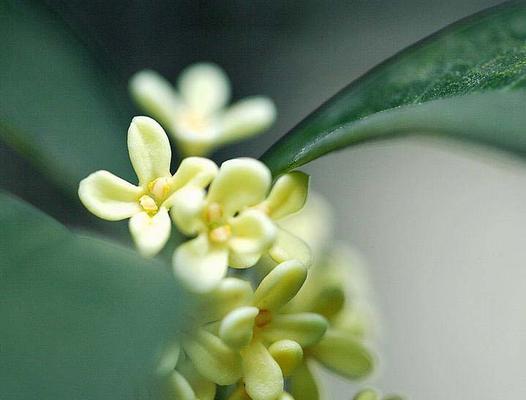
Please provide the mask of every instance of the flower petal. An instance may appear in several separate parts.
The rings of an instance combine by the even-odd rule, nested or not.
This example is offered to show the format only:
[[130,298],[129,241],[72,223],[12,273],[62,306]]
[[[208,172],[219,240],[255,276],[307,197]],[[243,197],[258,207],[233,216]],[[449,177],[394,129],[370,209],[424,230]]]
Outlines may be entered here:
[[243,372],[243,376],[245,383],[245,388],[247,392],[253,400],[273,400],[277,398],[283,390],[284,384],[283,376],[280,368],[278,364],[272,357],[266,348],[261,342],[254,340],[246,347],[241,350]]
[[307,199],[309,184],[309,176],[302,172],[298,171],[294,171],[281,176],[275,183],[271,191],[266,199],[261,205],[272,219],[276,220],[300,211],[303,207]]
[[157,371],[159,375],[164,375],[169,373],[174,370],[175,366],[176,366],[179,359],[180,353],[180,345],[177,341],[169,345],[162,353],[158,364]]
[[195,111],[204,115],[208,115],[217,111],[226,105],[230,96],[230,83],[227,76],[221,68],[214,64],[208,63],[197,63],[186,68],[181,74],[178,81],[179,90],[186,104]]
[[291,260],[277,265],[261,282],[255,292],[253,302],[256,307],[266,310],[275,310],[280,308],[293,298],[302,286],[307,276],[307,269],[302,263],[296,260]]
[[218,172],[218,167],[213,161],[202,157],[187,157],[182,161],[172,179],[172,183],[171,185],[173,190],[177,190],[187,185],[200,188],[204,188],[209,185],[211,181],[215,178]]
[[270,247],[276,236],[276,228],[273,222],[261,211],[252,209],[244,211],[238,216],[231,219],[230,224],[232,231],[232,237],[228,243],[232,252],[243,254],[252,253],[261,253]]
[[269,352],[279,365],[281,369],[284,376],[290,376],[293,371],[300,365],[303,359],[303,351],[301,346],[296,342],[292,340],[287,339],[274,342],[269,348]]
[[143,110],[166,126],[170,126],[178,109],[181,107],[181,102],[172,84],[155,71],[149,70],[144,70],[135,74],[131,79],[129,85],[129,89],[132,96],[135,101]]
[[259,312],[259,309],[255,307],[240,307],[235,309],[225,316],[225,317],[221,322],[219,330],[219,336],[226,344],[235,349],[238,349],[247,345],[252,339],[255,319]]
[[139,185],[144,187],[150,182],[157,178],[170,176],[171,148],[165,132],[161,126],[154,120],[148,117],[141,116],[139,117],[134,117],[128,131],[128,148],[131,162],[136,173],[139,179]]
[[253,253],[239,253],[229,252],[229,258],[228,262],[230,267],[238,269],[244,269],[249,268],[257,264],[262,256],[261,252]]
[[185,378],[193,389],[195,393],[196,399],[201,400],[214,400],[216,392],[216,385],[211,381],[202,376],[195,368],[191,361],[187,358],[181,362],[177,365],[177,369],[180,374]]
[[80,200],[88,210],[100,218],[111,221],[126,219],[137,213],[142,211],[138,201],[143,191],[140,187],[135,186],[128,182],[114,175],[107,171],[102,170],[91,174],[80,182],[78,192]]
[[169,396],[178,400],[196,400],[197,398],[195,393],[190,384],[183,375],[176,371],[173,371],[170,375],[168,384],[166,389],[164,395]]
[[226,161],[221,166],[218,175],[211,184],[208,195],[208,203],[219,203],[223,208],[223,212],[226,217],[230,217],[245,208],[260,203],[265,197],[270,186],[271,180],[271,175],[269,170],[264,164],[257,160],[248,158],[239,158]]
[[309,267],[312,263],[312,254],[310,248],[303,240],[283,229],[278,228],[276,239],[273,245],[269,250],[269,254],[272,259],[278,263],[293,259],[300,261],[306,266]]
[[201,216],[205,203],[204,199],[205,195],[204,189],[212,180],[217,175],[218,167],[214,162],[205,158],[197,157],[188,157],[182,161],[179,167],[171,180],[171,190],[175,192],[163,203],[164,206],[171,209],[172,218],[182,232],[187,235],[194,235],[202,228],[203,224]]
[[137,213],[129,220],[129,229],[136,246],[141,254],[147,257],[155,256],[164,246],[169,239],[171,228],[171,221],[168,212],[165,208],[161,208],[155,215],[151,216],[144,212]]
[[222,133],[219,140],[223,143],[232,142],[246,138],[262,131],[271,126],[276,117],[276,108],[272,100],[266,97],[260,96],[249,97],[234,104],[226,110],[222,118]]
[[372,371],[374,362],[372,355],[362,344],[343,332],[333,330],[329,330],[321,341],[310,349],[312,356],[329,369],[350,379],[354,379],[363,377],[367,375]]
[[220,385],[229,385],[234,383],[242,376],[241,363],[241,359],[238,352],[236,352],[229,347],[219,338],[211,333],[201,329],[191,336],[186,337],[183,341],[183,347],[186,353],[190,358],[197,371],[204,377]]
[[199,314],[205,322],[211,322],[219,320],[235,308],[248,305],[253,294],[252,287],[248,281],[230,277],[221,280],[221,281],[215,289],[204,296],[202,304],[200,308]]
[[204,189],[192,186],[188,186],[181,189],[171,195],[168,202],[167,202],[170,207],[170,214],[179,231],[188,236],[194,235],[204,227],[202,216],[203,211],[206,204],[205,199],[206,194]]
[[226,274],[227,270],[228,252],[227,248],[223,246],[212,246],[204,234],[181,245],[175,250],[173,258],[173,266],[175,275],[192,291],[201,293],[210,291],[215,288]]
[[298,343],[303,347],[308,347],[320,341],[327,329],[328,323],[326,319],[319,315],[314,313],[298,313],[294,314],[280,314],[273,316],[271,323],[263,332],[265,339],[271,342],[287,339],[293,340]]
[[290,387],[292,396],[297,399],[308,400],[319,400],[321,397],[319,388],[316,380],[309,368],[308,363],[303,363],[295,370],[293,374],[290,378]]

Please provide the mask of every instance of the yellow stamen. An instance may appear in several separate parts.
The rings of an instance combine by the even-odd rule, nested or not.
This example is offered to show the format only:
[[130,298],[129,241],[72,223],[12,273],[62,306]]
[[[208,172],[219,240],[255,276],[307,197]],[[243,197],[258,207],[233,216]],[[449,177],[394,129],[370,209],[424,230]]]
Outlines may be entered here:
[[230,238],[232,233],[231,231],[231,227],[228,225],[225,225],[218,227],[210,231],[209,236],[210,240],[217,243],[224,243]]
[[170,191],[169,178],[165,177],[161,177],[151,181],[148,185],[148,189],[153,196],[159,201],[164,200],[167,195]]
[[158,207],[156,203],[151,197],[147,195],[143,195],[139,200],[139,202],[141,206],[144,210],[145,211],[149,213],[154,213],[158,211]]

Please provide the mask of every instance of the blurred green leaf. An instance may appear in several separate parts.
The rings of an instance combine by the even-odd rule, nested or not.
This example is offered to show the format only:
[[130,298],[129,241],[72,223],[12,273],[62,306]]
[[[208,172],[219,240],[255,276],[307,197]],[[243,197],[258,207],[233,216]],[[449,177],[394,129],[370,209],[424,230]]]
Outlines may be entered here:
[[160,263],[138,257],[136,253],[119,246],[94,238],[75,235],[58,223],[27,204],[0,192],[0,312],[1,318],[0,341],[0,398],[14,400],[107,399],[158,399],[152,388],[154,364],[162,346],[172,339],[178,326],[183,323],[183,309],[187,312],[190,303],[177,286],[171,273]]
[[126,117],[116,105],[116,94],[111,88],[111,81],[92,60],[89,54],[58,17],[37,2],[2,0],[0,11],[0,72],[0,138],[26,157],[56,184],[70,193],[75,194],[79,180],[97,169],[107,169],[125,178],[132,176],[126,149]]
[[276,175],[289,171],[332,151],[369,141],[409,134],[431,134],[472,141],[506,150],[522,157],[526,157],[526,1],[505,4],[460,21],[401,52],[378,66],[344,89],[314,112],[282,138],[263,155],[262,159]]

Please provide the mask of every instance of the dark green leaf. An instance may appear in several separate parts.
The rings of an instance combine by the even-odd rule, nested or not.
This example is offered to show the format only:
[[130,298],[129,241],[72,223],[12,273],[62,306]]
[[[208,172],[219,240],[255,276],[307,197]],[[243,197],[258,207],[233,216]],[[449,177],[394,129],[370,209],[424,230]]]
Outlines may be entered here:
[[456,23],[403,51],[372,70],[340,92],[289,132],[263,155],[262,160],[278,175],[306,163],[332,151],[368,141],[409,134],[432,134],[472,141],[506,150],[523,157],[526,152],[526,3],[522,1],[505,4]]
[[0,192],[0,314],[1,318],[0,339],[0,397],[11,400],[112,399],[150,399],[155,359],[162,345],[172,338],[179,324],[183,323],[182,312],[190,306],[175,283],[172,274],[159,263],[142,259],[134,252],[110,243],[93,238],[74,235],[64,227],[25,203]]
[[132,176],[126,149],[126,119],[119,112],[108,76],[103,74],[80,43],[56,16],[48,12],[42,5],[35,2],[3,0],[0,10],[0,86],[2,95],[0,99],[0,138],[25,156],[56,183],[71,193],[75,193],[79,180],[97,169],[107,169],[125,178]]

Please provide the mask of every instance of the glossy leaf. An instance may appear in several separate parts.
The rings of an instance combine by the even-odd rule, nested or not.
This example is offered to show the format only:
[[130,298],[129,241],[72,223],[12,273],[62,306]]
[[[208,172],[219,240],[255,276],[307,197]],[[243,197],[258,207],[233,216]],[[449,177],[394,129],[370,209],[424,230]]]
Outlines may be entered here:
[[156,360],[162,347],[172,339],[176,330],[183,322],[183,307],[187,312],[189,304],[176,285],[171,272],[160,263],[138,257],[136,253],[119,246],[94,238],[75,235],[58,223],[20,200],[0,192],[0,314],[1,318],[0,397],[13,400],[32,399],[46,400],[75,399],[158,399],[153,379]]
[[476,142],[506,150],[522,157],[526,156],[526,35],[526,1],[504,4],[456,23],[401,52],[367,73],[324,104],[282,138],[263,155],[262,159],[277,176],[330,152],[369,141],[411,134],[429,134]]
[[75,193],[79,180],[98,169],[107,169],[125,178],[133,177],[126,149],[126,137],[127,119],[116,105],[115,93],[111,88],[110,80],[92,60],[89,53],[73,35],[59,18],[37,2],[4,0],[0,10],[0,82],[0,139],[25,156],[56,184],[71,193]]

